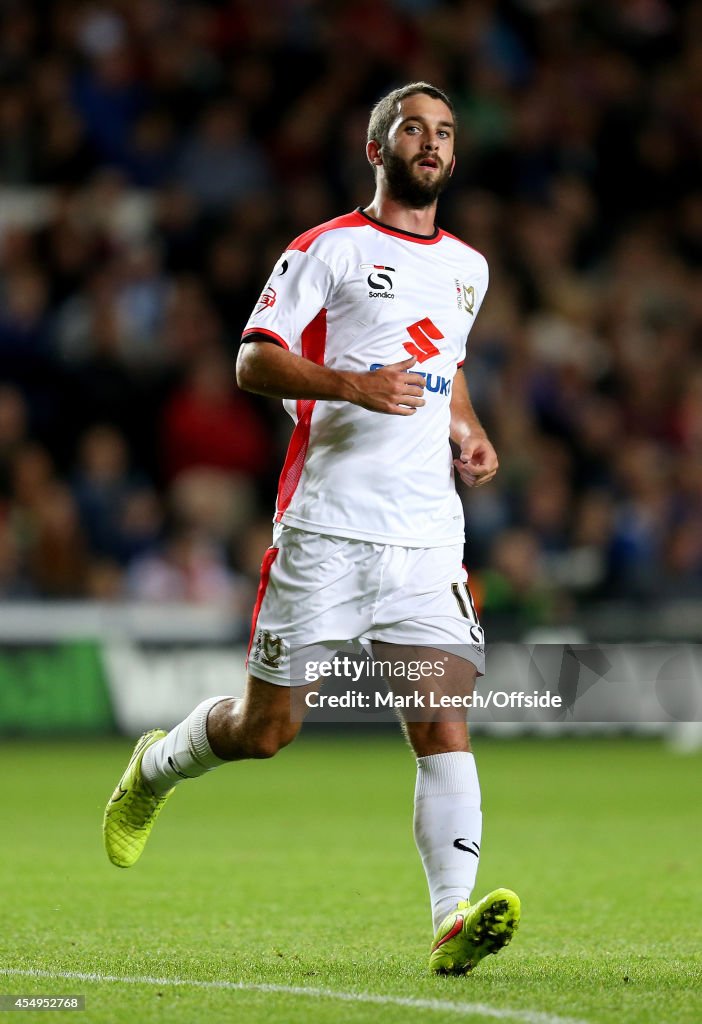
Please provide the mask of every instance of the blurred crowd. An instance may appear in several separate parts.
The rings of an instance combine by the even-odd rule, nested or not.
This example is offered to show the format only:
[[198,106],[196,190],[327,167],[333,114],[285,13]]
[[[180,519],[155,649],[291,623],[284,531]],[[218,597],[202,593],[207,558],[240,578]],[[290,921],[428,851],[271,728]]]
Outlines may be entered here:
[[0,597],[221,601],[246,610],[268,538],[276,483],[291,426],[280,405],[237,391],[233,368],[240,332],[274,262],[292,237],[311,226],[370,201],[374,183],[363,152],[369,107],[385,91],[409,80],[426,79],[451,93],[459,115],[457,170],[439,208],[440,224],[487,255],[491,288],[472,334],[465,368],[475,405],[500,454],[501,470],[492,486],[464,492],[471,584],[487,616],[509,616],[525,626],[568,620],[589,603],[616,598],[642,602],[702,594],[702,3],[659,0],[333,0],[97,0],[4,0],[0,14]]

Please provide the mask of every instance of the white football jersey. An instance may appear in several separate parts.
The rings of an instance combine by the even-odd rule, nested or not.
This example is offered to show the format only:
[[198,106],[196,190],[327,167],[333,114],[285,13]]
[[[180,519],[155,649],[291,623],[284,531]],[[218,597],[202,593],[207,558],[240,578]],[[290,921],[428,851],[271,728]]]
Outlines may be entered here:
[[243,332],[243,338],[259,333],[308,359],[336,370],[365,372],[415,356],[418,361],[411,370],[426,375],[425,406],[409,417],[368,411],[344,401],[286,400],[284,404],[295,423],[278,490],[275,520],[304,530],[409,547],[437,547],[463,540],[464,526],[462,506],[455,487],[449,438],[451,393],[454,376],[464,360],[467,338],[488,286],[488,266],[483,256],[440,228],[430,236],[416,235],[381,224],[359,210],[312,229],[294,240],[279,260]]

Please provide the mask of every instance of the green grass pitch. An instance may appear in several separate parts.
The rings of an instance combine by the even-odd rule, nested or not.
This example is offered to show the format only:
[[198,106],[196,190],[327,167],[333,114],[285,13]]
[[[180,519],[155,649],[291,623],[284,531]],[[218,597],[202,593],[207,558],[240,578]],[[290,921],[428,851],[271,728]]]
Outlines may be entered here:
[[[86,995],[86,1011],[69,1018],[85,1024],[198,1024],[202,1022],[357,1024],[503,1020],[525,1024],[560,1024],[564,1019],[603,1024],[699,1024],[702,1018],[702,755],[677,756],[656,740],[476,740],[485,815],[482,860],[475,897],[501,884],[515,888],[523,901],[522,926],[511,946],[467,978],[433,978],[425,970],[431,932],[425,882],[411,834],[414,763],[399,734],[307,735],[271,762],[237,764],[180,787],[163,813],[140,864],[124,872],[109,865],[101,847],[102,808],[132,749],[124,739],[92,743],[3,743],[0,749],[2,840],[0,844],[0,993]],[[11,1020],[57,1019],[54,1013],[26,1012]],[[30,969],[47,973],[39,978],[5,973]]]

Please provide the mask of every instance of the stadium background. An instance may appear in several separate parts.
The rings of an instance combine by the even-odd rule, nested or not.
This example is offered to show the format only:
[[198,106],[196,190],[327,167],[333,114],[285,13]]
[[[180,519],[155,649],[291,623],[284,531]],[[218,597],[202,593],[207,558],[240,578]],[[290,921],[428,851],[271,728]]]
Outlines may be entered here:
[[538,625],[583,622],[604,602],[636,610],[635,623],[657,602],[702,601],[702,364],[700,353],[702,250],[702,9],[699,3],[439,2],[435,0],[380,2],[87,3],[61,0],[53,4],[5,2],[0,31],[0,592],[6,602],[24,600],[228,603],[245,626],[290,426],[279,404],[238,392],[232,365],[240,332],[276,258],[295,233],[370,199],[373,182],[362,150],[369,106],[388,88],[415,77],[434,81],[454,96],[460,120],[457,172],[440,208],[440,223],[485,253],[491,265],[490,293],[470,338],[467,368],[476,406],[500,454],[501,471],[493,487],[465,493],[472,583],[492,637]]
[[[665,728],[685,758],[654,736],[540,738],[533,722],[478,739],[486,824],[479,890],[513,884],[526,908],[519,941],[469,979],[444,987],[426,976],[428,930],[425,885],[410,833],[413,764],[397,734],[309,730],[271,765],[244,764],[183,787],[165,813],[137,870],[117,873],[99,848],[101,811],[136,732],[180,720],[202,696],[241,690],[250,612],[290,425],[279,405],[237,391],[233,369],[240,331],[280,252],[299,231],[370,200],[373,181],[362,150],[369,108],[384,91],[414,78],[448,89],[459,111],[458,170],[439,207],[439,223],[487,255],[491,288],[470,339],[467,371],[475,404],[498,450],[502,469],[488,489],[460,492],[466,508],[471,583],[490,641],[619,641],[626,663],[646,663],[649,640],[680,643],[677,682],[695,682],[698,719],[702,670],[685,661],[702,632],[702,3],[659,0],[333,0],[99,0],[4,0],[0,5],[0,775],[2,909],[0,992],[86,992],[89,1024],[202,1020],[388,1024],[450,1016],[596,1024],[695,1024],[701,1019],[699,942],[700,726]],[[654,705],[638,731],[656,733]]]

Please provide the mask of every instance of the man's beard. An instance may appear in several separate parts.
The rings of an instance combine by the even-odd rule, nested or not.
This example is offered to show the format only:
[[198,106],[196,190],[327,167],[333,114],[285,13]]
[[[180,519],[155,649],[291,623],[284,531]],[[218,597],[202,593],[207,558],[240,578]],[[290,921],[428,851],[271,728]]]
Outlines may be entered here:
[[[451,171],[450,164],[432,179],[423,181],[417,177],[413,171],[413,165],[428,157],[425,153],[410,163],[383,146],[381,150],[386,181],[389,195],[396,201],[412,209],[423,209],[433,204],[449,182]],[[440,166],[439,158],[432,157],[436,162]]]

